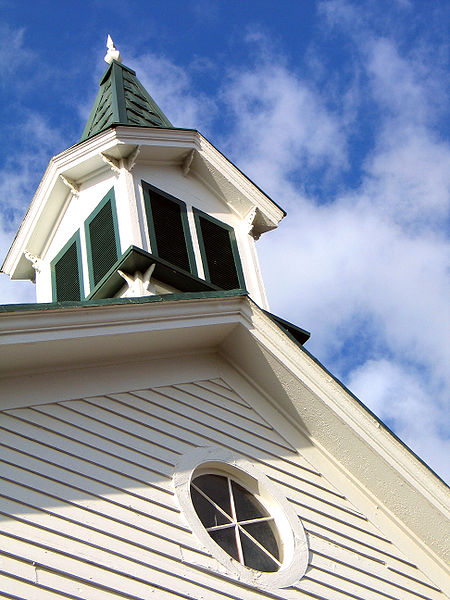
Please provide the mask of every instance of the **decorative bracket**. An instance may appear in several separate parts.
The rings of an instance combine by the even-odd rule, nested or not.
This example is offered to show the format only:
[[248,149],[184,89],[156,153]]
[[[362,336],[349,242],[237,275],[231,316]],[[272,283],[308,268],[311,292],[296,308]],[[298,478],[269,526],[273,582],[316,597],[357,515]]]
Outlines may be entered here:
[[195,152],[193,148],[186,156],[183,162],[182,166],[182,170],[183,174],[185,177],[189,174],[193,160]]
[[151,283],[151,277],[156,265],[154,262],[143,274],[139,271],[135,272],[133,276],[120,270],[117,271],[119,275],[123,278],[128,285],[128,287],[123,296],[124,297],[138,297],[152,295],[157,294],[154,284]]
[[247,233],[251,235],[254,226],[254,222],[256,215],[257,210],[256,206],[253,206],[249,211],[246,216],[245,219],[248,229]]
[[41,272],[41,268],[43,263],[42,259],[36,256],[29,252],[29,251],[25,250],[24,255],[27,260],[31,262],[32,266],[33,269],[37,272]]
[[70,189],[70,191],[74,197],[78,197],[79,193],[79,185],[71,179],[67,178],[61,174],[60,173],[60,178],[65,185]]
[[115,174],[120,174],[120,167],[119,162],[118,160],[103,153],[101,153],[102,160],[108,165]]
[[129,156],[127,162],[128,170],[131,171],[134,167],[136,163],[137,158],[140,152],[141,146],[137,145],[135,149]]

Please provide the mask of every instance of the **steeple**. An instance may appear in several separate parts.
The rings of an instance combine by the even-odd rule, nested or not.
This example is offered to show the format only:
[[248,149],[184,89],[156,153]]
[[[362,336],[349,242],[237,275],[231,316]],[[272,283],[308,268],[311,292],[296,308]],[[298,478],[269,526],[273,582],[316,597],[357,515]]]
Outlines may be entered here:
[[110,64],[100,81],[100,88],[80,141],[85,140],[113,125],[125,125],[164,128],[172,128],[173,126],[139,81],[134,71],[122,64],[120,54],[109,35],[107,45],[108,50],[104,61]]
[[52,159],[2,268],[13,278],[35,280],[38,302],[71,302],[185,293],[231,293],[246,291],[263,310],[268,307],[254,243],[261,234],[276,227],[285,213],[196,130],[174,128],[140,83],[132,70],[122,64],[120,54],[109,36],[105,58],[108,68],[100,83],[99,93],[80,143],[72,146]]

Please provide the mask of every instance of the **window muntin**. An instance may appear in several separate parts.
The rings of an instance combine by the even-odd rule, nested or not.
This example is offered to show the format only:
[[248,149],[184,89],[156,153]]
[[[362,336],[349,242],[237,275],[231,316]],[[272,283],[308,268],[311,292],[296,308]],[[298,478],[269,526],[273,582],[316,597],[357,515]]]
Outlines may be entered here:
[[194,208],[194,214],[195,218],[200,249],[202,255],[205,277],[208,281],[222,289],[230,289],[245,288],[244,279],[236,241],[235,233],[233,228],[218,220]]
[[274,519],[256,497],[240,484],[228,476],[210,473],[198,476],[191,482],[191,496],[194,507],[207,532],[218,545],[242,565],[259,571],[268,572],[277,571],[281,565],[281,555]]
[[115,202],[114,188],[112,188],[85,222],[86,239],[90,282],[91,288],[95,287],[117,261],[120,253],[120,249]]
[[197,274],[185,203],[145,182],[142,181],[147,221],[151,247],[151,253],[192,274]]
[[57,255],[51,263],[51,269],[53,300],[58,302],[65,301],[80,301],[84,296],[79,232],[76,232]]

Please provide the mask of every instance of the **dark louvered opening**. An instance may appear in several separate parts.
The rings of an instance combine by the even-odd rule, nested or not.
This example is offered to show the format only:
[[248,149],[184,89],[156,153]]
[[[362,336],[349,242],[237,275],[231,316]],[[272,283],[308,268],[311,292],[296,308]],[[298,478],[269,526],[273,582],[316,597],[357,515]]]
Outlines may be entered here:
[[54,265],[54,277],[56,292],[56,301],[77,301],[81,300],[80,291],[80,277],[78,267],[78,261],[76,243],[75,240],[63,255]]
[[227,229],[211,221],[200,216],[199,220],[209,274],[209,278],[212,283],[223,289],[235,289],[240,287],[240,285],[233,253],[230,233]]
[[89,224],[89,231],[91,254],[93,277],[93,284],[96,285],[114,264],[118,258],[111,201],[108,201],[99,211]]
[[130,74],[124,71],[124,87],[126,91],[126,100],[127,116],[129,121],[136,124],[143,124],[147,123],[151,125],[162,126],[161,117],[153,112],[148,101],[142,94],[130,75]]
[[100,130],[108,121],[112,116],[112,111],[108,98],[111,93],[111,84],[109,80],[103,88],[102,95],[98,104],[97,112],[96,114],[90,130],[91,131],[97,128]]
[[181,212],[182,208],[179,204],[168,199],[163,196],[152,191],[149,191],[150,202],[158,256],[189,272],[190,267],[185,235],[183,227],[182,216]]

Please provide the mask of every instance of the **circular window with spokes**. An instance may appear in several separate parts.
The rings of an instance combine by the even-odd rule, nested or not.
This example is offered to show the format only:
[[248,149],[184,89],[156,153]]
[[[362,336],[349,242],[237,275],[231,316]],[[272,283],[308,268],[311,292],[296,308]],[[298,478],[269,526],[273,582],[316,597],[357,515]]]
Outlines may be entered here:
[[[240,582],[266,589],[275,589],[291,585],[303,576],[307,568],[309,554],[305,531],[295,510],[284,494],[282,488],[270,479],[252,463],[230,450],[213,446],[194,448],[181,457],[174,471],[174,490],[182,512],[202,548],[225,568],[228,575],[237,578]],[[215,569],[214,563],[206,561],[204,567]]]
[[211,537],[221,548],[242,565],[259,571],[268,572],[278,571],[282,563],[281,551],[274,519],[254,495],[230,477],[216,474],[205,474],[197,477],[191,482],[191,495],[194,508],[204,527]]

